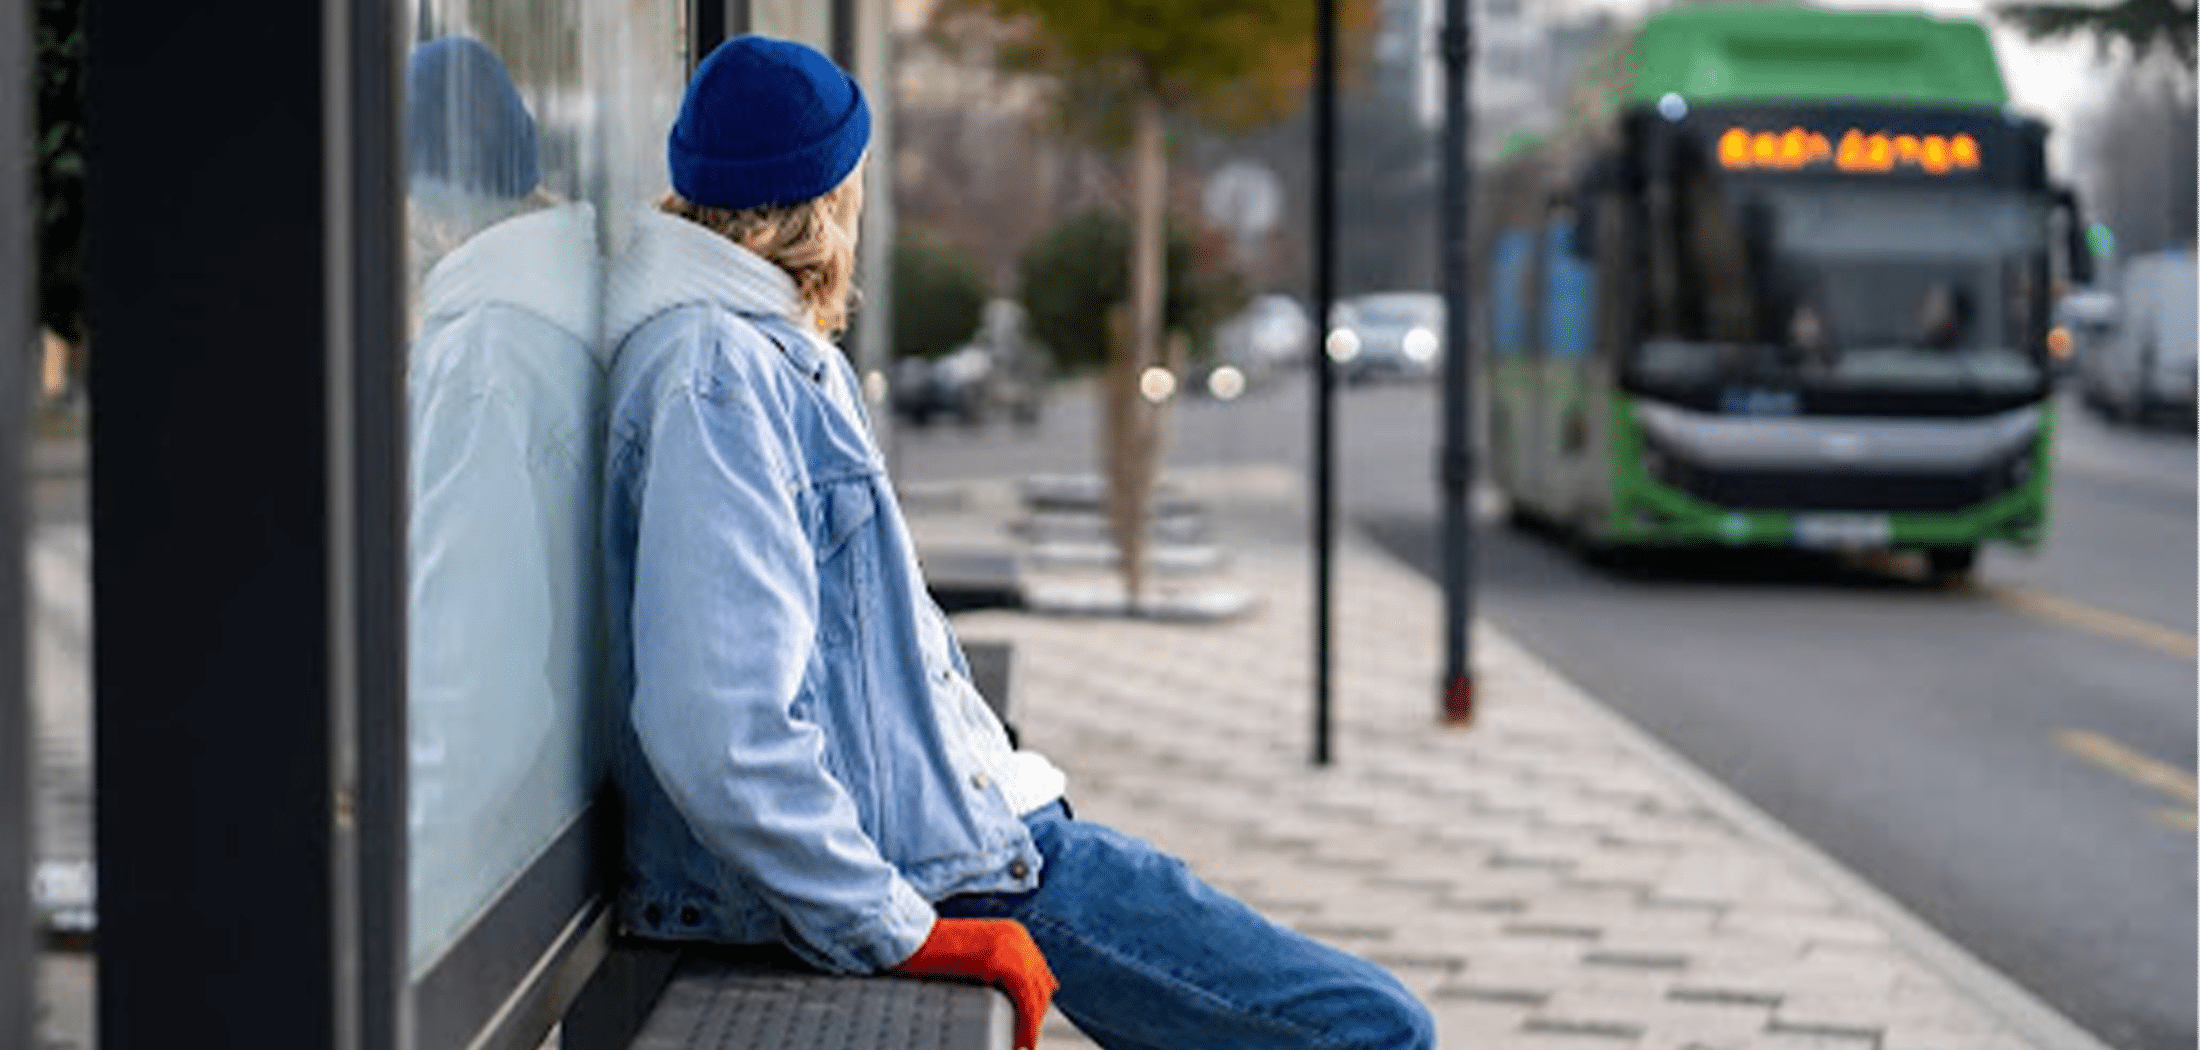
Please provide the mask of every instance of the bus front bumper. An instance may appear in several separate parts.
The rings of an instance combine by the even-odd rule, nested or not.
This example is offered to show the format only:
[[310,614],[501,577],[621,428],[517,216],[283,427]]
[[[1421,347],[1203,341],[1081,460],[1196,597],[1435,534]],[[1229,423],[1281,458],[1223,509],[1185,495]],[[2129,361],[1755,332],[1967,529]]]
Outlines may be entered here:
[[1802,511],[1728,508],[1707,501],[1639,474],[1618,487],[1614,508],[1597,534],[1600,541],[1620,545],[1666,545],[1715,544],[1861,550],[1911,550],[1997,542],[2032,548],[2044,539],[2047,516],[2047,479],[2043,476],[1992,499],[1967,508],[1934,512]]

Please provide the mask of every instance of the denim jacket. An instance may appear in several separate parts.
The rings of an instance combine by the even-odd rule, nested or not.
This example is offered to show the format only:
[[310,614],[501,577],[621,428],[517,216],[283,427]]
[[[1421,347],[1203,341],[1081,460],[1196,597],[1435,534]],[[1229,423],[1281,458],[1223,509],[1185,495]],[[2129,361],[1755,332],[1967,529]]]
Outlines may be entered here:
[[624,801],[627,845],[620,918],[631,931],[649,937],[747,943],[781,941],[811,963],[835,972],[868,973],[899,964],[924,943],[936,916],[930,902],[955,894],[1034,889],[1042,859],[997,782],[983,773],[1009,752],[1004,730],[975,690],[951,629],[925,591],[910,539],[856,398],[836,405],[831,383],[858,388],[841,354],[797,328],[794,286],[783,272],[719,236],[681,219],[649,212],[611,271],[605,329],[617,351],[608,382],[604,530],[614,704],[622,714],[613,766]]

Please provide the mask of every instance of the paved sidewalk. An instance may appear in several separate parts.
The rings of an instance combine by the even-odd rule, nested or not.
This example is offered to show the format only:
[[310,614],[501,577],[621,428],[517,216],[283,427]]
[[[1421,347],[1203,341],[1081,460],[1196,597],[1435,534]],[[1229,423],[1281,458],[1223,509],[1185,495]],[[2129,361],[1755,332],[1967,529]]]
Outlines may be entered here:
[[[1241,471],[1189,483],[1221,508],[1232,567],[1206,584],[1245,589],[1262,602],[1251,616],[1219,626],[987,613],[958,618],[964,638],[1013,641],[1017,655],[1012,713],[1027,742],[1067,769],[1078,812],[1154,841],[1275,919],[1390,967],[1431,1006],[1445,1047],[1850,1050],[2005,1050],[2099,1045],[1905,916],[1485,625],[1476,636],[1482,709],[1471,729],[1436,725],[1440,596],[1427,582],[1367,544],[1347,538],[1338,558],[1336,765],[1321,772],[1309,768],[1309,560],[1286,522],[1298,514],[1291,479]],[[965,507],[911,515],[919,536],[978,537],[1009,490],[981,485]],[[1056,1015],[1046,1031],[1049,1048],[1090,1046]]]
[[[33,806],[39,897],[89,903],[90,860],[93,847],[93,760],[91,739],[89,537],[81,521],[72,523],[41,523],[32,528],[28,567],[31,596],[30,653],[35,756]],[[40,1016],[37,1028],[38,1050],[88,1050],[95,1045],[93,956],[83,951],[40,951],[38,961]]]

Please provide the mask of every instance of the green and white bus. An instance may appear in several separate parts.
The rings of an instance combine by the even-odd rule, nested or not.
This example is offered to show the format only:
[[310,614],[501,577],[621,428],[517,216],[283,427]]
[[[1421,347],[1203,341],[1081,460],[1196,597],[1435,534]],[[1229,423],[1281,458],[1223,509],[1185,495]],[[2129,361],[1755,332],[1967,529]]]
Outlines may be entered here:
[[2089,276],[2074,198],[2047,180],[2044,125],[2013,112],[1987,32],[1975,22],[1912,14],[1761,4],[1687,5],[1652,16],[1630,35],[1603,91],[1570,126],[1485,174],[1479,258],[1491,474],[1519,515],[1556,524],[1594,548],[1701,543],[1922,551],[1938,575],[1967,573],[1984,541],[2037,545],[2047,522],[2053,423],[2048,345],[2054,284]]

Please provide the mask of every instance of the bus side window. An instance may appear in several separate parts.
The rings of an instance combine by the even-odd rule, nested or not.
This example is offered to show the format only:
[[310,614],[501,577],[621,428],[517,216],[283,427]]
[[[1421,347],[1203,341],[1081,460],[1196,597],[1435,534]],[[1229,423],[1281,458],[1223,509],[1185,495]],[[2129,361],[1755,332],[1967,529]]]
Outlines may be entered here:
[[1553,211],[1544,233],[1541,345],[1551,357],[1570,359],[1587,357],[1593,349],[1595,292],[1595,276],[1593,265],[1580,259],[1574,239],[1578,225],[1575,213],[1569,210]]
[[1515,229],[1501,233],[1496,245],[1491,297],[1492,351],[1498,357],[1515,357],[1524,353],[1528,345],[1529,290],[1529,268],[1532,246],[1528,232]]

